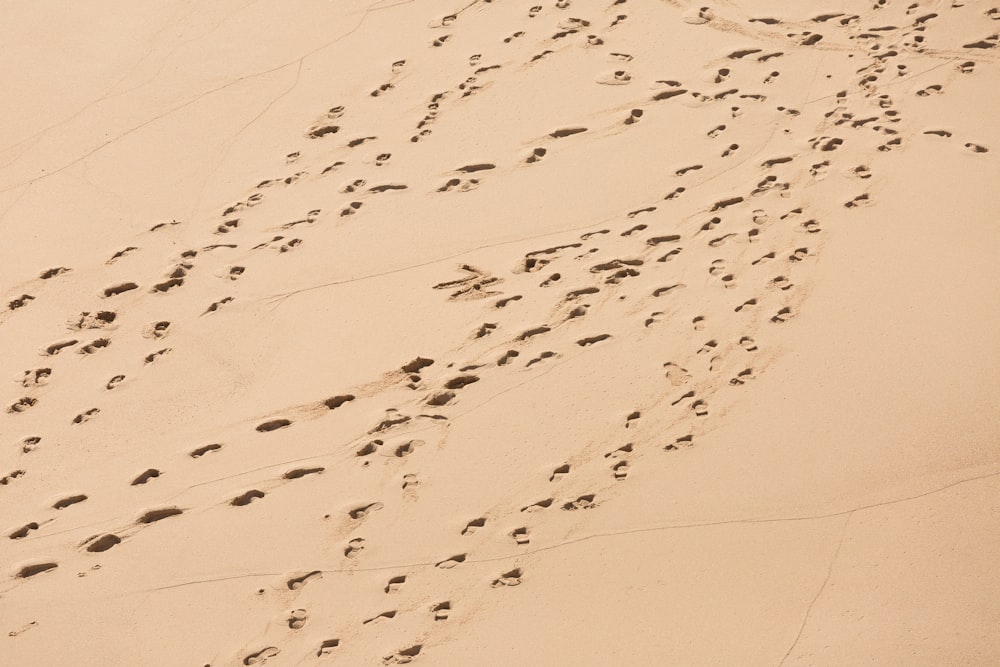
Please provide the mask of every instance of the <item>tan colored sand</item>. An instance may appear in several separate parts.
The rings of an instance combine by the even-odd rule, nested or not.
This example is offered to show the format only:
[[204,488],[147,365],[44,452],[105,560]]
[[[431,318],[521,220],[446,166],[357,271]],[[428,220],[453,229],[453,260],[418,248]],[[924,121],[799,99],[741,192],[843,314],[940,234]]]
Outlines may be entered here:
[[1000,662],[1000,350],[995,333],[1000,325],[1000,124],[1000,5],[980,0],[719,1],[709,6],[682,0],[478,0],[129,3],[95,0],[58,7],[28,3],[4,8],[0,120],[0,338],[4,411],[0,416],[0,665],[642,665],[992,665]]

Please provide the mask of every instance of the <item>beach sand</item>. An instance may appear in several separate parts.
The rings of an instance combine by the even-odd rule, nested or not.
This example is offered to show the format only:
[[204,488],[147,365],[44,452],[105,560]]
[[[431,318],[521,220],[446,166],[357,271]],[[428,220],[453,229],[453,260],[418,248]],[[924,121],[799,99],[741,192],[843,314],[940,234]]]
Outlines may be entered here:
[[43,665],[994,665],[1000,663],[1000,161],[1000,4],[983,0],[717,0],[379,0],[131,3],[91,0],[62,6],[5,6],[0,118],[0,371],[0,665]]

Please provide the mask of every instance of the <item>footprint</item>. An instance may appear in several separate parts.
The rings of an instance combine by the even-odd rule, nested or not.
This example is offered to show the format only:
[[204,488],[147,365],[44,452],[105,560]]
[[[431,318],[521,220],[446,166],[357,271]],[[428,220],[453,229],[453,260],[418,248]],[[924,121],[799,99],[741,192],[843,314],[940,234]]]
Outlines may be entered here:
[[138,476],[131,482],[130,486],[144,485],[151,479],[159,477],[161,473],[158,469],[149,468]]
[[664,451],[675,451],[684,448],[688,448],[693,446],[693,435],[688,435],[679,437],[673,442],[668,444],[664,447]]
[[445,601],[432,605],[431,611],[434,615],[434,620],[437,621],[447,620],[451,610],[451,601]]
[[78,344],[79,341],[75,339],[57,342],[50,345],[45,349],[45,355],[52,356],[59,354],[60,351],[71,346]]
[[687,370],[672,362],[668,362],[662,365],[666,369],[665,376],[672,386],[682,386],[691,380],[692,376]]
[[360,506],[353,509],[348,512],[349,517],[353,520],[359,521],[365,518],[373,512],[383,509],[384,505],[380,502],[375,502]]
[[286,581],[286,585],[289,590],[299,590],[311,579],[315,577],[322,578],[322,572],[318,570],[315,570],[299,576],[291,578]]
[[168,354],[171,350],[171,348],[164,348],[148,355],[144,359],[144,364],[149,364],[154,362],[163,355]]
[[13,414],[18,413],[22,413],[26,411],[37,404],[37,399],[29,397],[24,397],[7,407],[7,413]]
[[525,163],[530,164],[539,162],[546,155],[547,151],[545,148],[539,148],[541,147],[533,149],[531,154],[525,159]]
[[317,657],[322,657],[331,654],[333,649],[339,647],[340,639],[327,639],[322,642],[317,652]]
[[436,563],[436,567],[443,569],[449,569],[453,568],[467,559],[467,554],[458,554],[440,562]]
[[812,148],[822,151],[833,151],[840,147],[843,143],[842,139],[834,137],[820,137],[812,140],[811,145]]
[[298,630],[305,626],[308,619],[307,613],[305,609],[298,609],[291,611],[286,621],[289,628],[293,630]]
[[774,323],[783,323],[792,317],[793,315],[792,311],[790,307],[783,307],[773,316],[772,316],[770,321]]
[[330,410],[334,410],[356,399],[355,395],[348,394],[335,396],[327,399],[322,403]]
[[544,509],[549,508],[553,503],[555,499],[549,498],[542,500],[521,508],[520,512],[535,512]]
[[449,391],[435,393],[427,399],[426,404],[432,406],[437,407],[444,406],[456,397],[456,393]]
[[84,542],[87,552],[98,553],[104,552],[121,543],[122,539],[113,534],[106,534],[99,536],[95,536]]
[[408,664],[419,654],[422,649],[422,645],[418,644],[398,651],[394,654],[389,656],[383,657],[383,664],[387,665],[400,664]]
[[479,381],[479,377],[472,375],[467,375],[454,378],[445,383],[445,387],[448,389],[457,390]]
[[210,313],[215,312],[224,305],[233,301],[233,297],[226,297],[218,301],[212,303],[206,310],[202,315]]
[[587,494],[582,496],[581,496],[575,500],[563,504],[561,509],[569,511],[574,511],[580,509],[590,509],[596,506],[594,502],[595,494]]
[[611,334],[602,334],[593,336],[589,337],[586,337],[576,341],[577,345],[583,347],[591,345],[611,338]]
[[548,135],[553,138],[563,138],[586,132],[588,128],[584,127],[571,127],[567,128],[557,129]]
[[490,584],[494,588],[505,586],[510,587],[516,586],[520,584],[523,573],[519,567],[504,573]]
[[176,507],[168,507],[147,511],[138,519],[138,523],[145,524],[153,523],[164,519],[182,514],[184,511]]
[[462,535],[467,535],[475,533],[477,529],[485,526],[487,519],[482,517],[469,521],[465,527],[461,532]]
[[151,324],[144,327],[142,333],[143,337],[148,338],[157,339],[165,337],[167,334],[171,323],[167,321],[160,321]]
[[105,288],[102,295],[106,298],[119,295],[132,290],[138,289],[138,285],[133,282],[127,282]]
[[54,562],[46,562],[23,566],[15,576],[18,578],[28,578],[54,569],[58,567],[58,564]]
[[633,451],[634,447],[633,443],[629,443],[622,446],[605,454],[604,457],[607,458],[617,459],[621,458],[625,454],[631,453]]
[[363,538],[354,538],[349,541],[347,546],[344,551],[344,556],[348,558],[356,558],[360,552],[364,549],[366,540]]
[[406,581],[407,578],[404,574],[399,576],[396,576],[389,579],[387,584],[384,589],[386,594],[398,592]]
[[615,464],[612,468],[613,475],[616,480],[624,480],[627,476],[630,468],[628,461],[623,460]]
[[22,477],[26,474],[26,470],[15,470],[0,479],[0,486],[6,486],[12,481],[18,478]]
[[89,497],[83,494],[78,494],[61,499],[55,502],[52,506],[55,510],[60,510],[85,501]]
[[255,500],[261,498],[265,497],[265,493],[256,489],[252,489],[234,498],[230,501],[230,505],[240,507],[248,505]]
[[556,356],[556,353],[550,351],[546,351],[541,353],[536,357],[528,361],[525,365],[526,368],[530,367],[535,364]]
[[362,624],[377,623],[384,620],[389,620],[394,619],[398,611],[394,610],[383,612],[374,617],[367,619],[363,620]]
[[394,456],[398,458],[404,457],[412,453],[416,447],[425,444],[423,440],[411,440],[398,446],[394,451]]
[[630,83],[632,79],[632,75],[627,70],[616,70],[611,72],[603,73],[594,79],[598,84],[605,85],[626,85]]
[[522,546],[529,544],[530,540],[529,535],[530,530],[526,527],[519,527],[509,533],[510,537],[514,540],[517,545]]
[[259,432],[269,432],[288,427],[293,423],[287,419],[276,419],[264,422],[255,427],[255,430]]
[[656,94],[652,97],[652,101],[664,101],[688,93],[688,90],[683,88],[676,88],[674,89],[662,91]]
[[25,538],[30,532],[39,529],[39,524],[36,522],[31,522],[15,530],[8,534],[8,538],[13,540]]
[[189,456],[193,458],[199,458],[204,455],[208,453],[221,450],[222,446],[221,444],[210,444],[197,448],[189,453]]
[[550,332],[551,328],[543,325],[543,326],[536,327],[525,331],[517,337],[518,340],[523,341],[528,339],[534,336]]
[[167,292],[173,288],[183,285],[184,279],[180,277],[175,277],[154,285],[150,292],[153,293],[163,293]]
[[74,417],[72,421],[73,424],[80,424],[89,421],[92,417],[101,411],[97,408],[92,408]]
[[41,438],[37,436],[30,436],[25,438],[21,442],[21,449],[22,453],[26,454],[31,452],[35,450],[39,444],[41,440]]
[[283,474],[283,479],[292,480],[300,479],[309,475],[324,473],[325,467],[314,467],[312,468],[298,468],[290,470]]
[[570,464],[565,464],[556,468],[552,473],[549,478],[549,482],[555,481],[561,478],[566,475],[570,472]]
[[279,648],[271,646],[273,647],[266,647],[247,656],[243,659],[242,664],[248,666],[265,664],[268,660],[277,656],[280,652]]
[[510,360],[519,356],[519,352],[515,350],[508,350],[497,362],[497,366],[503,366],[510,362]]
[[27,294],[22,294],[22,296],[13,300],[8,303],[8,308],[11,310],[15,310],[24,306],[30,301],[36,298],[32,296]]

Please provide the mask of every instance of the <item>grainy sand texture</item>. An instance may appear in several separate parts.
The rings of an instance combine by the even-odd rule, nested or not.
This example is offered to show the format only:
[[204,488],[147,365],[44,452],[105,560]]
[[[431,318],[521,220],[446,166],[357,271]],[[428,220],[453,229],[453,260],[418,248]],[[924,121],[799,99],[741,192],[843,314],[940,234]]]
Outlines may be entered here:
[[2,666],[644,665],[811,665],[990,666],[1000,661],[1000,1],[988,0],[298,0],[86,1],[4,4],[0,13],[0,661]]

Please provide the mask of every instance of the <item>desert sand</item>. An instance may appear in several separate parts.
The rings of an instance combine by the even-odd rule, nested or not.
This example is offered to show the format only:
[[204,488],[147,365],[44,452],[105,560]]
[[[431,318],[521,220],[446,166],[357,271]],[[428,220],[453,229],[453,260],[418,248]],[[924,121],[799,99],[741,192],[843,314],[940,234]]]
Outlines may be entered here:
[[3,6],[0,129],[0,336],[3,388],[0,424],[0,664],[5,666],[210,665],[998,665],[1000,654],[1000,4],[986,0],[558,0],[321,0],[139,3],[89,0]]

